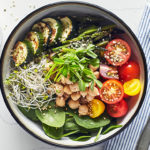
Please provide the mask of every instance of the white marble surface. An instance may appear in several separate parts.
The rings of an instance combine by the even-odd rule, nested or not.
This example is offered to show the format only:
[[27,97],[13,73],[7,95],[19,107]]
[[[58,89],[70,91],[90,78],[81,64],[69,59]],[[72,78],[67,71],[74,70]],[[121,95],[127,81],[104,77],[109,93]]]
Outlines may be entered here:
[[[17,124],[8,111],[3,101],[3,99],[1,93],[0,94],[0,149],[3,150],[56,150],[60,150],[63,148],[59,148],[54,146],[50,146],[42,142],[41,142],[30,135],[26,132]],[[0,27],[2,31],[2,44],[0,45],[1,49],[0,48],[0,53],[1,55],[2,48],[7,38],[13,29],[21,19],[34,10],[44,5],[55,2],[58,2],[58,0],[0,0]],[[111,11],[117,15],[130,26],[130,27],[134,32],[136,34],[138,30],[138,27],[146,1],[147,0],[86,0],[86,2],[96,4],[105,8]],[[93,146],[93,150],[99,150],[103,149],[104,144]],[[85,148],[87,150],[91,148]],[[78,0],[73,0],[76,1]]]

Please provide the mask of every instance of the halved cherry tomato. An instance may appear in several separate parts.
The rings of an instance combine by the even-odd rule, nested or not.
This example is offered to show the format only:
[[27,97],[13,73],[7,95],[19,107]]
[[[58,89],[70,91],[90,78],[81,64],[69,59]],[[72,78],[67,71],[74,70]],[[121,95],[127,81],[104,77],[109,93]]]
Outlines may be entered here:
[[105,104],[101,101],[97,99],[93,99],[89,104],[90,112],[90,114],[89,114],[91,118],[95,118],[99,116],[104,112],[105,108]]
[[119,76],[120,80],[127,81],[129,81],[130,80],[138,77],[140,73],[140,69],[138,64],[137,63],[133,61],[130,61],[120,67],[119,68]]
[[112,117],[117,118],[125,116],[128,110],[128,106],[126,101],[125,100],[121,100],[121,101],[115,104],[108,104],[107,106],[107,110],[108,114]]
[[134,96],[138,94],[139,94],[139,93],[141,89],[141,84],[139,79],[132,79],[132,80],[125,82],[123,86],[124,88],[124,93],[130,96]]
[[115,66],[120,66],[126,63],[130,57],[131,55],[131,49],[127,42],[121,39],[115,39],[111,41],[107,44],[106,48],[107,50],[104,55],[104,56],[109,63]]
[[105,79],[119,79],[119,77],[117,67],[105,65],[106,64],[101,64],[100,66],[99,73],[100,71],[100,76],[104,78]]
[[104,102],[109,104],[113,104],[117,103],[122,100],[122,99],[124,95],[124,91],[123,86],[120,81],[116,80],[111,80],[113,79],[109,80],[108,80],[104,82],[102,88],[100,90],[100,96],[103,102],[104,100]]

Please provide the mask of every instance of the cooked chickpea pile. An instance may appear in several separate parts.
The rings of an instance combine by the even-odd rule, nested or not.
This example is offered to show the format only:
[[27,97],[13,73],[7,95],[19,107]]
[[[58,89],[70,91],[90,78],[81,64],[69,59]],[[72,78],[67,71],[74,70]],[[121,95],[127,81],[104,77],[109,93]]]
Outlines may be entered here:
[[[89,87],[87,87],[85,91],[80,91],[78,83],[73,83],[73,82],[69,80],[69,75],[67,78],[63,77],[62,77],[60,82],[58,83],[53,84],[53,86],[55,90],[57,96],[56,99],[56,105],[59,107],[65,107],[67,102],[69,106],[72,109],[78,109],[79,115],[89,115],[89,110],[90,108],[88,107],[89,102],[93,100],[95,96],[97,96],[99,95],[99,91],[98,90],[95,86],[97,85],[95,83],[94,88],[92,91],[89,83]],[[90,68],[94,73],[94,74],[98,80],[99,77],[99,71],[96,71],[98,68],[91,66],[89,66]]]

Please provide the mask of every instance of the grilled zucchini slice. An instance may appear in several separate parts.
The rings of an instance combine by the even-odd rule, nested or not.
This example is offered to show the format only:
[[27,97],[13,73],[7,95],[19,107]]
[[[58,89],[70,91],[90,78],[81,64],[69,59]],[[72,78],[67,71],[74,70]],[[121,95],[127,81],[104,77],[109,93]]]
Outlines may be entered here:
[[15,63],[15,66],[19,66],[23,64],[24,63],[28,62],[31,57],[32,53],[32,50],[31,52],[29,48],[28,50],[28,46],[27,43],[19,41],[18,41],[14,47],[13,51],[14,49],[13,55],[13,59]]
[[59,20],[57,20],[53,18],[44,18],[42,21],[48,24],[51,28],[52,32],[51,31],[51,36],[48,42],[49,47],[50,46],[57,42],[58,38],[61,36],[62,32],[62,26]]
[[61,42],[66,40],[70,38],[71,36],[72,31],[73,33],[73,25],[72,20],[68,17],[64,17],[60,19],[60,20],[62,24],[63,29],[62,34],[60,40]]
[[39,23],[34,24],[32,28],[32,30],[38,32],[42,33],[42,34],[44,38],[44,44],[47,45],[47,43],[49,40],[51,33],[51,29],[46,23],[42,22],[37,22]]
[[25,40],[26,41],[30,42],[32,44],[33,52],[33,53],[37,55],[38,54],[40,54],[43,49],[44,42],[44,38],[42,34],[38,32],[32,31],[30,32],[26,35]]

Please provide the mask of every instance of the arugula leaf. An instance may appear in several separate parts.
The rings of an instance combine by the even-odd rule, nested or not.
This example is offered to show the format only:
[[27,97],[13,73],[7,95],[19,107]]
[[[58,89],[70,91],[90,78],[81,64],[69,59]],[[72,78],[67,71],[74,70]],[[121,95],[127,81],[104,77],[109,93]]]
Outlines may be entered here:
[[91,90],[94,90],[94,79],[91,83],[91,87],[90,85]]
[[97,58],[97,55],[93,52],[90,50],[88,52],[87,50],[87,55],[93,58]]
[[94,73],[90,70],[91,69],[86,68],[82,70],[84,71],[83,72],[87,75],[90,75]]
[[43,129],[46,135],[54,139],[58,140],[62,138],[63,136],[63,127],[59,128],[51,127],[47,125],[43,124],[42,125]]
[[57,67],[57,64],[54,64],[50,69],[48,73],[46,74],[45,79],[46,81],[49,77],[50,78],[51,75],[53,70]]
[[81,79],[80,78],[78,82],[80,91],[85,91],[86,87],[85,86],[85,82]]
[[61,72],[64,77],[67,77],[68,73],[68,65],[64,65],[63,70],[62,68]]
[[96,80],[94,80],[98,87],[101,88],[102,88],[103,85],[101,81],[94,79]]
[[82,57],[79,62],[83,64],[88,62],[90,59],[86,58],[87,57]]
[[58,65],[63,64],[66,62],[62,59],[58,58],[54,58],[54,63],[56,64],[60,64]]
[[89,60],[89,64],[93,65],[91,66],[99,67],[100,63],[100,60],[96,58],[94,59]]

